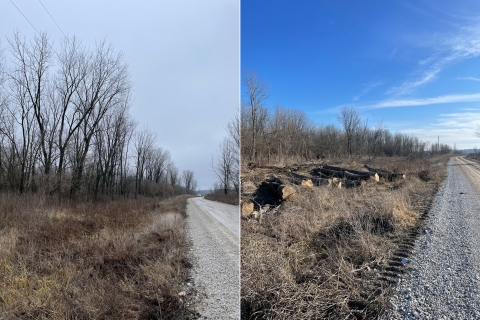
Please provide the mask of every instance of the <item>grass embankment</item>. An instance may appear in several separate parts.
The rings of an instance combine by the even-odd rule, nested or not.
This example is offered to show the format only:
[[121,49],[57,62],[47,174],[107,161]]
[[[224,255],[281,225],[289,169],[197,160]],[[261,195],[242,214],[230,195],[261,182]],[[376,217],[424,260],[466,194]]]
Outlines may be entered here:
[[189,314],[179,296],[180,286],[186,279],[184,252],[186,248],[185,229],[186,201],[189,196],[181,196],[158,202],[151,200],[121,200],[104,203],[84,203],[72,205],[51,205],[38,196],[24,195],[0,194],[0,319],[172,319],[185,318]]
[[[433,194],[445,175],[447,157],[414,160],[398,159],[379,159],[369,162],[372,167],[378,167],[406,174],[406,180],[370,182],[361,187],[351,189],[324,187],[310,189],[297,187],[297,195],[282,204],[276,213],[264,215],[263,220],[242,220],[241,253],[241,276],[242,316],[247,319],[353,319],[372,318],[386,308],[391,290],[388,284],[378,280],[380,271],[385,270],[392,255],[411,228],[417,224],[419,214],[414,205]],[[338,162],[333,164],[351,168],[361,164]],[[242,183],[249,178],[242,175]]]
[[234,194],[214,193],[209,193],[211,194],[206,194],[204,197],[205,199],[224,203],[234,205],[239,205],[239,196],[238,194]]

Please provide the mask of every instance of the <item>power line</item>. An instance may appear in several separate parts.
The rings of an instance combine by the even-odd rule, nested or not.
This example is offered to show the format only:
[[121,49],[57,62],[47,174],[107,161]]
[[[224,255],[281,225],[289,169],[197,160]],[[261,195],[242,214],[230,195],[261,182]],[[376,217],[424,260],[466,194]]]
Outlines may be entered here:
[[10,0],[10,1],[21,14],[34,29],[39,35],[40,33],[28,19],[22,12],[15,4],[12,0]]
[[[39,35],[42,35],[34,26],[22,12],[13,2],[12,0],[9,1],[17,8],[17,9],[22,15],[30,24],[35,30]],[[47,42],[47,44],[49,47],[53,52],[53,53],[57,55],[57,57],[61,57],[60,56],[55,49],[53,49],[52,45]],[[64,35],[68,42],[68,37],[66,37],[62,30],[61,30],[59,26],[60,31],[64,34]],[[45,10],[47,9],[44,6]],[[42,2],[40,0],[38,1]],[[55,20],[54,21],[56,24]],[[43,7],[43,4],[42,5]],[[48,13],[48,10],[47,11]],[[52,18],[53,20],[53,17]],[[58,27],[58,24],[57,25]]]
[[39,1],[45,10],[54,22],[58,28],[62,33],[65,37],[66,38],[67,38],[65,34],[58,24],[53,17],[49,12],[42,2],[41,0],[39,0]]

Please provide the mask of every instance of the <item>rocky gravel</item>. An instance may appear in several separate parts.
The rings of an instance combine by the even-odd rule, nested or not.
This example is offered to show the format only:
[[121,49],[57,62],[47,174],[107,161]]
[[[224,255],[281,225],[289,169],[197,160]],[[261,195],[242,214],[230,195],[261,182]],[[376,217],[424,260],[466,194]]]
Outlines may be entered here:
[[187,220],[188,228],[188,235],[191,241],[191,248],[189,260],[192,261],[192,269],[193,283],[187,283],[185,290],[196,299],[196,308],[200,315],[200,319],[240,319],[240,277],[239,226],[239,207],[215,202],[199,198],[190,198],[187,207],[188,216]]
[[425,229],[418,237],[408,263],[408,272],[400,279],[395,292],[390,301],[390,308],[380,319],[480,319],[480,297],[479,293],[480,275],[480,198],[475,185],[467,178],[468,170],[473,170],[471,166],[460,158],[452,158],[449,162],[447,172],[447,178],[435,197]]

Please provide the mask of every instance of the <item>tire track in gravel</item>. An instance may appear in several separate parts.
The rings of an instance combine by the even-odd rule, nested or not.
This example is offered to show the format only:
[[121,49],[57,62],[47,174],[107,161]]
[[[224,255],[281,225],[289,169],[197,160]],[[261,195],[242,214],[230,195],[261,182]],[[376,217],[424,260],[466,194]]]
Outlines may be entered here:
[[425,229],[418,237],[414,247],[406,276],[400,282],[390,302],[391,307],[381,319],[480,319],[480,298],[479,294],[480,268],[480,165],[462,157],[450,158],[447,170],[447,178],[435,197]]
[[196,304],[202,319],[240,319],[240,282],[239,259],[240,255],[239,246],[239,207],[198,198],[189,198],[187,208],[187,214],[188,234],[192,241],[190,256],[193,265],[192,274],[197,292],[201,295]]

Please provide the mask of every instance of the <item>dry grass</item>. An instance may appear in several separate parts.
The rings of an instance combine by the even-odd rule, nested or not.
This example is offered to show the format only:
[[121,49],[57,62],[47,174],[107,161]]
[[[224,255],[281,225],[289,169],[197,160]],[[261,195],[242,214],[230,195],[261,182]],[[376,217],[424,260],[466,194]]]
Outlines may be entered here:
[[44,199],[31,195],[0,194],[0,319],[175,319],[188,317],[188,313],[178,295],[181,285],[186,279],[184,252],[186,246],[184,232],[186,196],[177,197],[156,203],[151,200],[122,200],[106,203],[86,203],[63,206],[48,204]]
[[[264,216],[260,222],[252,219],[242,221],[241,256],[242,274],[242,317],[246,319],[353,319],[374,317],[384,309],[388,301],[389,288],[381,284],[375,288],[374,283],[378,277],[378,272],[387,262],[398,245],[396,240],[401,239],[409,228],[416,225],[418,216],[413,207],[413,198],[430,195],[445,173],[445,158],[430,160],[411,160],[399,159],[387,162],[381,158],[376,165],[372,160],[371,165],[407,174],[407,179],[395,182],[370,182],[360,188],[353,189],[321,188],[300,188],[294,198],[282,204],[277,213]],[[423,170],[429,172],[430,182],[423,181],[417,174]],[[242,183],[249,178],[242,176]],[[336,163],[351,167],[347,164]]]

